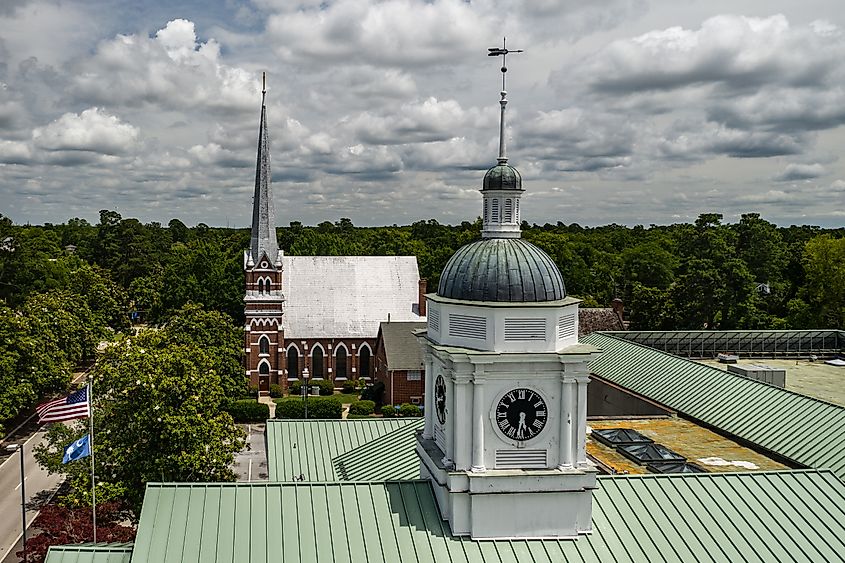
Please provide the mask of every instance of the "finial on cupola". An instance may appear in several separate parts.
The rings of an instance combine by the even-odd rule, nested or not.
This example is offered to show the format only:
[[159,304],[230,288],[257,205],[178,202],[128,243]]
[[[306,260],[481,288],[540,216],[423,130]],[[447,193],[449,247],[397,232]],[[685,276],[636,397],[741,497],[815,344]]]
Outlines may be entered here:
[[512,53],[522,53],[524,50],[510,50],[506,48],[506,37],[503,37],[503,47],[489,48],[488,56],[502,56],[502,64],[501,68],[502,76],[502,89],[500,93],[501,98],[499,103],[501,107],[500,120],[499,151],[498,160],[499,164],[503,164],[507,163],[505,136],[505,111],[507,103],[506,78],[507,69],[506,62],[506,55]]

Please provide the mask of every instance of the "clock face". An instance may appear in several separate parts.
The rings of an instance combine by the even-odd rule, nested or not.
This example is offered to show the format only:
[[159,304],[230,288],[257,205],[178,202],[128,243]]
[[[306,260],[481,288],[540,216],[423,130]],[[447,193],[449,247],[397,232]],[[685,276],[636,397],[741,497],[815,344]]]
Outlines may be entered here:
[[541,432],[546,423],[548,415],[545,401],[537,392],[524,388],[517,388],[506,393],[498,402],[495,413],[497,426],[506,437],[518,441],[525,441],[535,437]]
[[435,404],[435,408],[438,420],[441,425],[446,423],[446,388],[444,379],[442,375],[439,374],[435,382],[434,394]]

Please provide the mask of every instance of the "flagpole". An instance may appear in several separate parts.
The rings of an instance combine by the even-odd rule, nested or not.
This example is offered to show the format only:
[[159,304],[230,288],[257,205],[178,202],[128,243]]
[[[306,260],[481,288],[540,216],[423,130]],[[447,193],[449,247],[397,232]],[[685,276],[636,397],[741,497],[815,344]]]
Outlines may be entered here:
[[95,482],[94,432],[93,393],[92,395],[93,386],[93,378],[89,372],[88,385],[89,417],[89,446],[91,462],[92,494],[92,510],[93,532],[93,541],[96,545],[97,539],[96,501]]

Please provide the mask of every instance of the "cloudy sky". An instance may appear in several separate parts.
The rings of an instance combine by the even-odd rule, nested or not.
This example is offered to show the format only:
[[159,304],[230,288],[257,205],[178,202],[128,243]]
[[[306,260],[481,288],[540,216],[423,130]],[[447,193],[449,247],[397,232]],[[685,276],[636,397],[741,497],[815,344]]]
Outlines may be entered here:
[[95,221],[103,207],[145,221],[244,226],[250,221],[262,71],[268,72],[267,99],[276,208],[280,226],[296,219],[308,224],[348,217],[357,225],[405,224],[430,217],[449,224],[473,219],[480,213],[479,187],[484,170],[495,162],[500,81],[499,61],[484,54],[507,34],[509,47],[526,50],[509,58],[508,148],[511,161],[525,177],[524,217],[531,222],[659,224],[693,220],[700,212],[718,211],[733,223],[744,212],[757,212],[779,224],[845,225],[845,34],[845,11],[838,0],[313,0],[1,0],[0,5],[0,212],[19,223],[62,222],[73,216]]

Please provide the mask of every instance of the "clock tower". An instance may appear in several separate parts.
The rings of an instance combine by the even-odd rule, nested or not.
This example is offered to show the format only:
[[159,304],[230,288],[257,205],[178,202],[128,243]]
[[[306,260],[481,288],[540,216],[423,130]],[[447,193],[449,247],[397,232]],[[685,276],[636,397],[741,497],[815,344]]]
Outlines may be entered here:
[[[596,488],[596,469],[586,459],[587,363],[598,355],[598,349],[578,342],[578,300],[567,295],[562,277],[553,260],[541,249],[521,239],[520,199],[523,192],[521,174],[507,162],[504,144],[506,92],[502,80],[499,163],[487,171],[483,181],[483,238],[459,249],[443,269],[437,293],[427,295],[427,330],[417,333],[425,355],[426,397],[434,398],[425,412],[425,425],[415,448],[421,459],[421,476],[431,480],[442,516],[449,521],[453,534],[480,539],[507,538],[574,538],[591,530],[592,490]],[[491,50],[491,55],[505,55],[511,51],[504,48]]]

